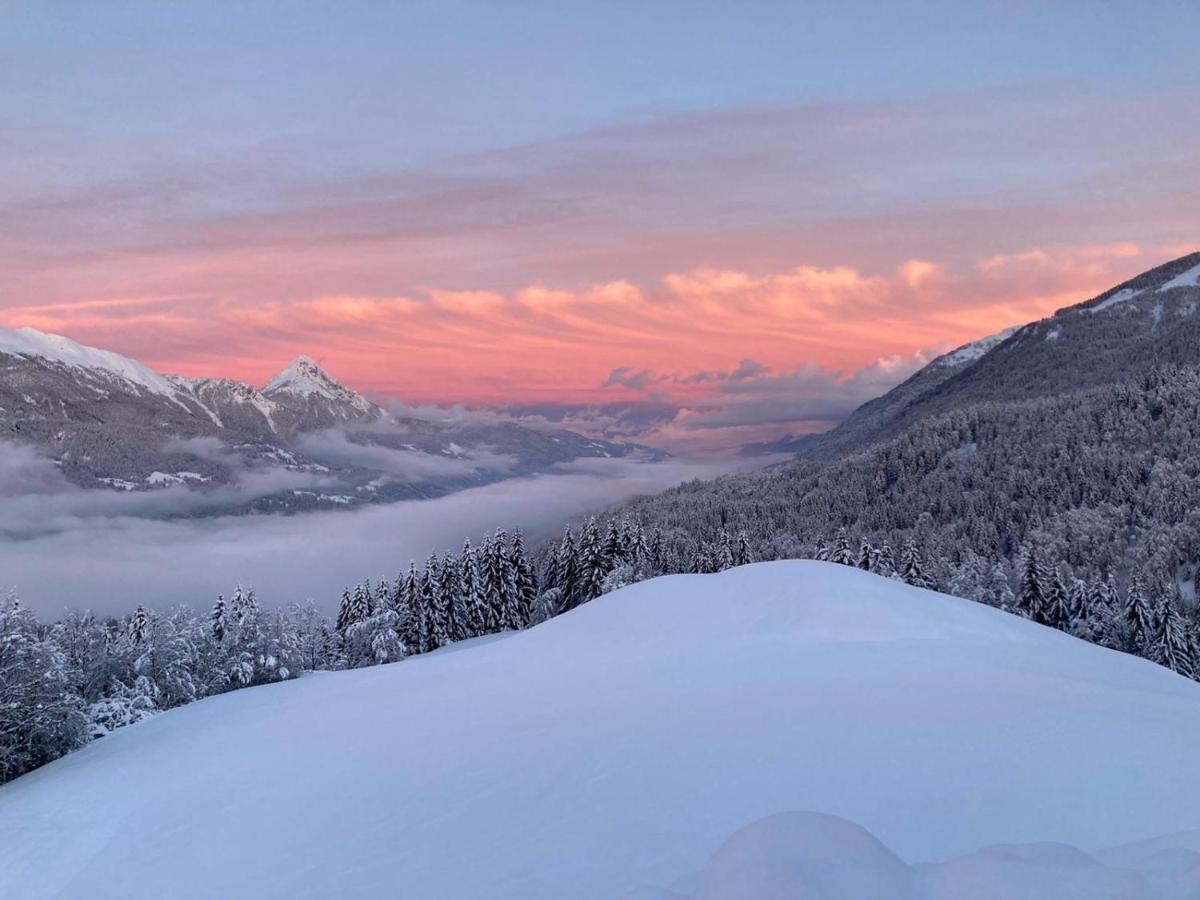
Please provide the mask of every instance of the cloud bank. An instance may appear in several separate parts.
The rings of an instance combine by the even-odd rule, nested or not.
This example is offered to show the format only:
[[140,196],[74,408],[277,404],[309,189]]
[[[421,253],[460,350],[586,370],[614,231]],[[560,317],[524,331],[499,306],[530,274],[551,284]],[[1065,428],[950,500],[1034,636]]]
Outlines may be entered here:
[[22,448],[0,445],[0,492],[5,512],[0,540],[0,589],[15,588],[26,605],[49,617],[67,608],[90,608],[101,613],[125,612],[139,602],[158,609],[178,603],[206,605],[239,582],[256,588],[266,603],[279,604],[311,598],[330,610],[344,587],[364,578],[394,577],[413,559],[422,561],[431,553],[457,549],[467,535],[474,539],[498,526],[523,528],[532,538],[555,532],[566,519],[640,493],[656,491],[694,477],[711,477],[734,468],[732,464],[642,463],[626,460],[582,460],[559,467],[554,474],[508,480],[435,499],[289,516],[249,515],[161,520],[151,516],[186,514],[204,500],[180,488],[133,494],[73,488],[50,465]]

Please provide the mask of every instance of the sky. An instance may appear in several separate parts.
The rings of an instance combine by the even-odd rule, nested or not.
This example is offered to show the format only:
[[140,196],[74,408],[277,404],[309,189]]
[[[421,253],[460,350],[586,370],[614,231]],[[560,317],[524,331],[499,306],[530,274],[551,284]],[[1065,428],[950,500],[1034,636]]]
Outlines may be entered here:
[[0,3],[0,326],[32,326],[133,356],[160,370],[264,382],[297,354],[310,354],[351,387],[405,404],[490,404],[696,452],[760,437],[823,429],[949,348],[1088,298],[1149,267],[1200,248],[1200,66],[1195,51],[1200,5],[1189,2],[640,3],[68,2]]

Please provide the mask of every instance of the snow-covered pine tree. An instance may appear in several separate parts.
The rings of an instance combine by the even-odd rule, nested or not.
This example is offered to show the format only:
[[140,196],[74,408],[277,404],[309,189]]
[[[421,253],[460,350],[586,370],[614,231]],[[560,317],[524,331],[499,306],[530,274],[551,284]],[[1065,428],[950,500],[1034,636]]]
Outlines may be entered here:
[[825,540],[824,535],[818,534],[812,546],[811,556],[814,560],[821,561],[829,561],[832,553],[830,546]]
[[391,600],[392,590],[386,578],[381,578],[375,588],[371,603],[371,611],[373,615],[391,606]]
[[141,647],[146,641],[149,624],[148,616],[143,606],[138,605],[130,620],[128,630],[128,637],[131,644],[135,647]]
[[902,580],[909,585],[922,588],[929,588],[933,585],[924,571],[924,561],[914,538],[910,537],[906,541],[902,551],[900,573]]
[[873,571],[875,561],[876,551],[865,537],[860,541],[860,546],[856,564],[858,568],[867,571]]
[[1007,611],[1011,611],[1015,603],[1015,599],[1004,564],[998,560],[991,567],[988,574],[985,592],[985,602],[994,607]]
[[855,565],[856,560],[850,545],[847,529],[843,525],[836,533],[829,561],[848,566]]
[[509,552],[509,565],[512,572],[514,590],[509,607],[509,619],[511,627],[518,629],[527,627],[531,618],[537,593],[537,588],[529,561],[526,555],[522,534],[518,529],[514,535]]
[[344,634],[347,629],[352,623],[352,607],[353,601],[349,589],[345,589],[342,594],[335,625],[337,631]]
[[367,620],[371,614],[371,591],[369,583],[364,582],[356,585],[352,594],[349,613],[350,625]]
[[219,594],[211,612],[209,618],[210,633],[214,641],[219,644],[223,642],[227,630],[226,611],[226,604],[223,595]]
[[1071,622],[1071,604],[1068,590],[1060,572],[1056,568],[1051,575],[1042,624],[1061,630],[1068,630]]
[[596,521],[593,517],[584,525],[579,544],[580,576],[579,602],[587,602],[600,595],[609,568],[607,558],[604,553]]
[[1025,549],[1020,585],[1016,601],[1015,611],[1020,615],[1038,622],[1044,622],[1046,617],[1048,577],[1042,565],[1040,557],[1035,547],[1030,546]]
[[624,559],[624,540],[615,520],[609,519],[606,529],[602,547],[603,554],[607,563],[607,568],[610,569]]
[[1093,595],[1092,589],[1083,579],[1075,578],[1072,582],[1069,592],[1070,622],[1068,629],[1072,634],[1085,640],[1096,641],[1095,623],[1091,604]]
[[651,533],[648,545],[648,561],[654,573],[663,575],[666,571],[666,562],[665,543],[661,529],[656,527]]
[[573,533],[569,527],[564,530],[564,534],[558,547],[555,558],[554,587],[560,591],[559,611],[566,611],[577,605],[580,594],[580,579],[578,553]]
[[417,652],[426,653],[436,648],[435,639],[435,632],[437,628],[437,584],[439,563],[436,553],[432,553],[427,561],[425,569],[420,575],[417,608],[418,629]]
[[239,583],[233,592],[230,602],[230,614],[239,627],[258,612],[258,604],[256,596],[252,589],[244,590]]
[[731,537],[723,527],[720,532],[714,554],[715,571],[724,571],[732,568],[735,564],[734,550]]
[[445,646],[459,639],[460,631],[458,609],[460,598],[460,589],[457,563],[452,554],[446,554],[441,560],[437,575],[435,613],[433,620],[433,642],[437,648]]
[[876,573],[886,577],[894,577],[898,574],[895,556],[891,545],[889,541],[885,539],[880,546],[875,563],[875,569]]
[[748,564],[754,562],[754,556],[747,533],[744,529],[739,529],[734,546],[734,565],[739,566]]
[[475,637],[487,633],[488,622],[487,603],[479,566],[479,554],[467,539],[459,557],[459,578],[463,601],[465,624],[464,628],[466,637]]
[[1195,679],[1197,674],[1194,645],[1188,625],[1180,610],[1182,598],[1178,597],[1176,590],[1162,592],[1158,598],[1154,617],[1155,625],[1148,649],[1148,657],[1153,661],[1189,678]]
[[1129,650],[1143,655],[1153,638],[1153,615],[1148,602],[1142,580],[1139,574],[1135,573],[1130,581],[1123,610],[1123,618],[1126,629],[1126,639],[1129,643]]
[[399,615],[398,632],[407,652],[411,654],[419,653],[421,634],[420,595],[420,579],[414,561],[410,560],[410,566],[403,579],[398,579],[399,588],[397,594],[396,609]]

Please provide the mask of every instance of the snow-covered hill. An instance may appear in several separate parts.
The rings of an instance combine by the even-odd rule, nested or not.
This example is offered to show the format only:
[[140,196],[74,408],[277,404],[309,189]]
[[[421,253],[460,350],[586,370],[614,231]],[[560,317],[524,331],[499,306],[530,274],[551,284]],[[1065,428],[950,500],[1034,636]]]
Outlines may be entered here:
[[[923,900],[933,876],[985,886],[971,897],[1050,896],[1000,891],[993,862],[1029,859],[1066,877],[1094,866],[1103,884],[1125,884],[1125,898],[1166,897],[1136,868],[1147,852],[1106,855],[1107,869],[1068,848],[1014,848],[935,867],[912,867],[1003,842],[1062,841],[1089,850],[1200,827],[1200,686],[1144,661],[1100,648],[988,608],[831,564],[799,561],[756,564],[715,575],[663,577],[616,592],[531,630],[386,666],[309,677],[205,700],[121,731],[0,789],[0,897],[223,897],[616,898],[636,890],[644,897],[862,897],[833,889],[845,864],[870,857],[890,881]],[[1182,839],[1150,845],[1151,862],[1200,891],[1200,859]],[[773,894],[761,876],[767,865],[793,880]],[[764,817],[792,810],[821,813],[778,817],[725,841]],[[703,878],[657,890],[702,869],[724,843]],[[892,862],[859,825],[899,855]],[[758,877],[761,892],[737,892]]]

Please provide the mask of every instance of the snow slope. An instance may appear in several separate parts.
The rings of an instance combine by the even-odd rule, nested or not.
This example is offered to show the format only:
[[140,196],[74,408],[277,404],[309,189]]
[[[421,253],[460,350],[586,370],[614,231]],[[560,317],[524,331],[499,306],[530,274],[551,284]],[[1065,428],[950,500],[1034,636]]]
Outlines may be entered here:
[[[841,835],[860,826],[871,834],[850,840],[849,859],[877,838],[899,857],[893,873],[1002,842],[1062,841],[1088,850],[1200,827],[1200,686],[1144,661],[1101,649],[988,608],[830,564],[803,561],[758,564],[711,576],[672,576],[629,587],[524,633],[372,669],[326,674],[209,699],[128,728],[0,789],[0,897],[225,897],[614,898],[700,870],[730,835],[773,813],[806,809],[856,822],[829,825],[828,855],[843,853]],[[649,887],[642,897],[674,896]]]
[[101,373],[108,377],[120,379],[159,395],[175,399],[176,389],[165,377],[151,370],[135,360],[110,351],[82,345],[62,335],[41,332],[29,326],[17,329],[0,328],[0,353],[36,358],[61,364],[71,368],[82,369]]

